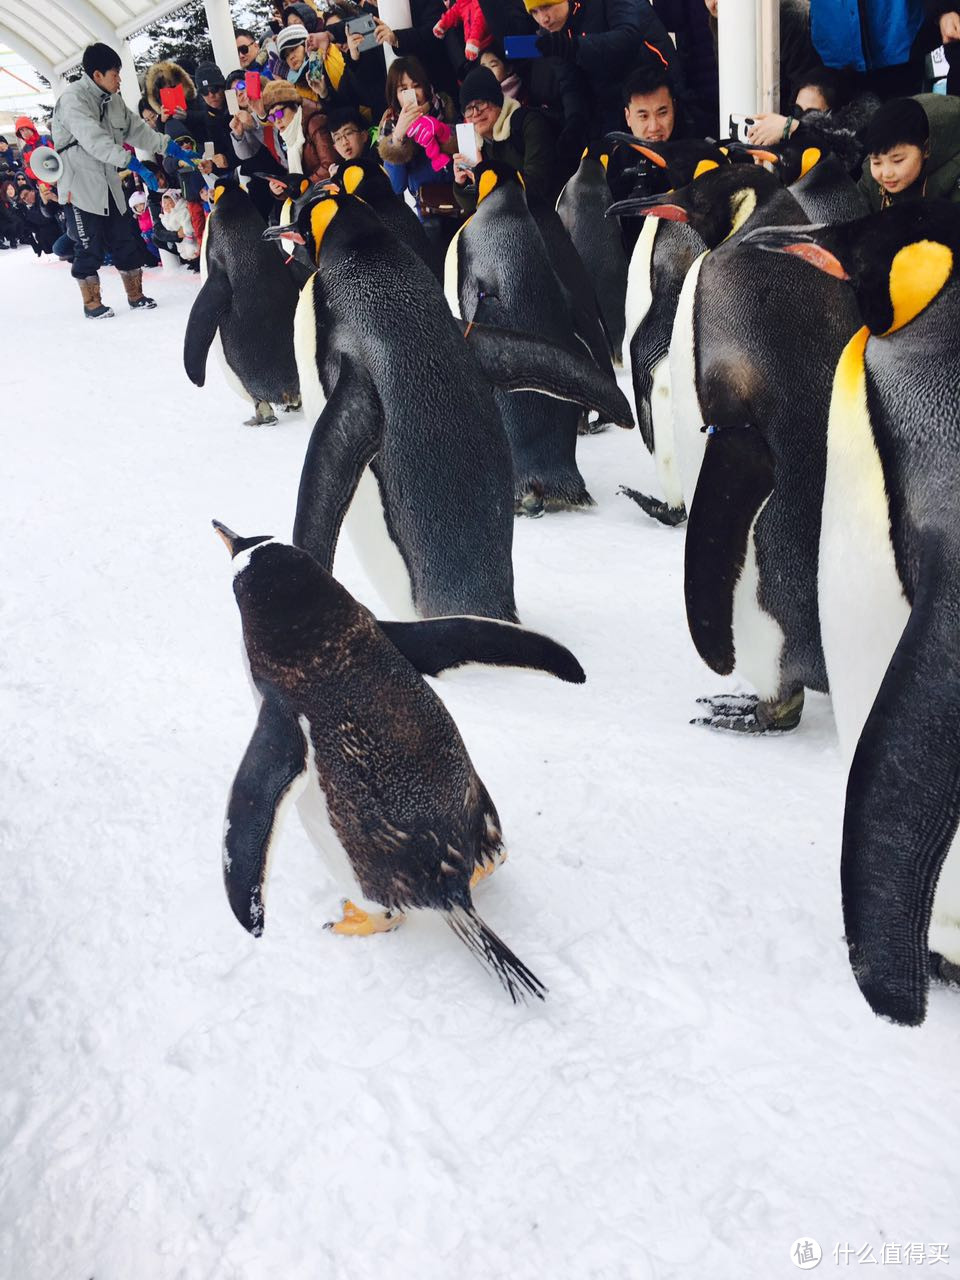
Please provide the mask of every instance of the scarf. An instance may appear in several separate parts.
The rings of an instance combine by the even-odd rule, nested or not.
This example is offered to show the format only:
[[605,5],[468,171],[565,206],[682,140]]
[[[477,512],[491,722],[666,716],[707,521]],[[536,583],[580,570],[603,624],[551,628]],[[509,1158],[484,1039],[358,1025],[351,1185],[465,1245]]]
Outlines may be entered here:
[[303,174],[302,153],[305,140],[302,122],[302,108],[298,108],[291,123],[279,131],[286,153],[288,173]]

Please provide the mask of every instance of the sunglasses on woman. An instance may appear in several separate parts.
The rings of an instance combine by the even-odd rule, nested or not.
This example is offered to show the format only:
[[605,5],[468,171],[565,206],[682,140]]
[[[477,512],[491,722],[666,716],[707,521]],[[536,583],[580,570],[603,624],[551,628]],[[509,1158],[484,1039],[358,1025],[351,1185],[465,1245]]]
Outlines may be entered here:
[[287,107],[282,106],[268,112],[268,118],[275,122],[279,122],[283,120]]

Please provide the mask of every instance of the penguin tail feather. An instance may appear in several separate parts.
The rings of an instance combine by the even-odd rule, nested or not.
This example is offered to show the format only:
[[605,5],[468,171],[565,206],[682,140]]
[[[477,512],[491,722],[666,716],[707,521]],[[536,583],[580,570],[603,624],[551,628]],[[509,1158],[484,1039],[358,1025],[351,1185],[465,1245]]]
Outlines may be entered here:
[[455,934],[469,948],[485,967],[495,974],[510,996],[514,1004],[525,1001],[528,994],[543,1000],[547,990],[537,977],[526,967],[476,913],[473,907],[454,906],[445,913],[445,919]]

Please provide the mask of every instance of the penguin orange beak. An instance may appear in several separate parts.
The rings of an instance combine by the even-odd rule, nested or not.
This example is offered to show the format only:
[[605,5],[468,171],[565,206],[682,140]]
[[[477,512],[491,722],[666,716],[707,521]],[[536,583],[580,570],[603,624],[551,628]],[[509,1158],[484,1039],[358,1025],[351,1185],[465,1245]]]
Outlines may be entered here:
[[798,257],[834,278],[843,281],[850,280],[849,274],[835,254],[802,228],[778,227],[763,227],[750,232],[741,243],[751,247],[773,252],[787,253]]
[[262,234],[261,238],[266,241],[288,240],[299,245],[304,245],[306,242],[302,234],[295,227],[274,225],[267,228]]
[[607,209],[606,216],[624,215],[631,216],[652,216],[676,222],[686,223],[690,221],[688,211],[678,204],[672,203],[660,196],[639,198],[629,198],[615,203]]
[[225,545],[230,553],[232,558],[235,554],[235,546],[240,536],[215,519],[211,522],[214,529]]

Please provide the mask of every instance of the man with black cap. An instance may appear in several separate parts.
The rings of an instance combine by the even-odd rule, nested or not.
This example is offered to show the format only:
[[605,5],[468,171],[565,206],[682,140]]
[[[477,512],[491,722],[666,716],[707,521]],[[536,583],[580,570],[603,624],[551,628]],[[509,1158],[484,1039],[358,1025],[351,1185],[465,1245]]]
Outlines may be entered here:
[[[497,163],[513,168],[522,174],[528,203],[533,206],[540,202],[554,204],[559,192],[560,180],[557,170],[554,141],[549,124],[539,112],[521,106],[515,98],[506,98],[497,79],[487,67],[476,67],[468,73],[461,84],[460,101],[465,121],[473,124],[483,149],[481,158],[488,163]],[[454,157],[455,196],[462,208],[471,212],[476,206],[476,186],[472,169],[458,152]]]
[[115,313],[101,301],[98,271],[108,251],[122,277],[129,305],[133,309],[154,308],[155,302],[142,293],[142,243],[128,209],[119,174],[122,169],[137,173],[148,188],[156,189],[156,177],[124,144],[191,162],[197,159],[165,135],[155,132],[126,106],[119,94],[121,61],[116,51],[99,42],[84,49],[82,75],[67,86],[55,106],[52,123],[52,141],[64,168],[58,186],[60,201],[69,205],[68,218],[72,220],[76,248],[71,275],[78,281],[87,318],[106,318]]
[[229,124],[230,115],[227,109],[225,96],[226,82],[223,74],[215,63],[207,61],[198,64],[194,77],[198,91],[205,105],[206,138],[214,144],[215,164],[221,170],[231,167],[230,157],[232,152]]

